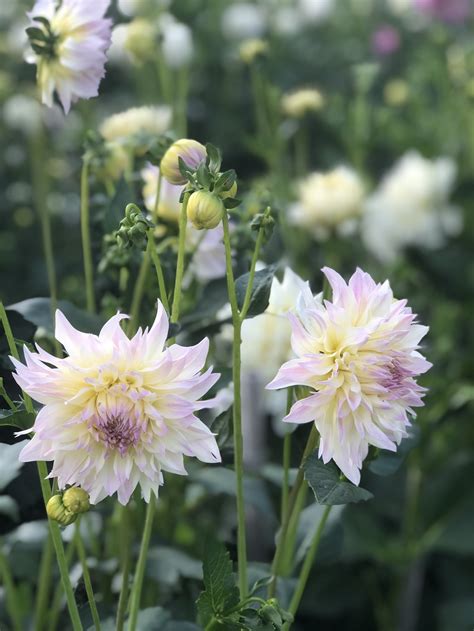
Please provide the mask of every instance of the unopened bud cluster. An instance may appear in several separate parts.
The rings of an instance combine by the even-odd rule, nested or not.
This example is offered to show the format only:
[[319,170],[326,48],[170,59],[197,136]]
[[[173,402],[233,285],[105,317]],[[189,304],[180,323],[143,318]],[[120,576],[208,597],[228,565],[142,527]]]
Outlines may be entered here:
[[187,217],[197,230],[216,228],[221,221],[226,208],[233,208],[240,203],[235,198],[237,191],[236,174],[232,169],[221,174],[220,169],[222,161],[220,153],[213,145],[209,144],[205,147],[200,143],[191,139],[180,139],[171,145],[165,153],[161,161],[160,170],[164,178],[172,184],[177,185],[186,185],[185,193],[187,197]]
[[87,492],[78,487],[72,487],[67,489],[62,493],[55,494],[49,500],[46,506],[47,515],[50,519],[59,523],[60,525],[65,526],[72,524],[77,519],[78,515],[88,511],[90,507],[89,496]]
[[143,245],[146,238],[146,234],[148,230],[153,225],[146,218],[138,207],[134,204],[128,204],[125,210],[125,217],[121,220],[119,229],[116,234],[116,237],[118,244],[129,248],[132,244],[139,246]]

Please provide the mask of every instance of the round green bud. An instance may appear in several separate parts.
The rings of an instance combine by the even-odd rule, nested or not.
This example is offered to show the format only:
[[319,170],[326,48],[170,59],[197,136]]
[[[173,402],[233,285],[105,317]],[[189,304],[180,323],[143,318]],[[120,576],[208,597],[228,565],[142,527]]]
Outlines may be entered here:
[[207,154],[206,149],[202,144],[195,140],[191,139],[180,139],[172,144],[165,153],[160,164],[160,171],[162,176],[170,183],[176,185],[185,185],[188,179],[182,175],[179,166],[179,158],[181,158],[190,170],[195,170],[202,162],[206,160]]
[[77,515],[71,512],[65,507],[63,503],[63,499],[61,495],[57,494],[52,496],[48,501],[46,506],[46,510],[47,514],[50,519],[59,523],[60,525],[65,526],[69,525],[75,521],[77,517]]
[[86,491],[79,487],[71,487],[64,492],[62,500],[64,505],[67,510],[74,514],[83,513],[88,511],[90,507],[89,495]]
[[201,190],[193,192],[188,200],[187,209],[187,216],[197,230],[207,229],[213,229],[219,224],[222,218],[224,210],[222,199],[215,194],[208,191]]

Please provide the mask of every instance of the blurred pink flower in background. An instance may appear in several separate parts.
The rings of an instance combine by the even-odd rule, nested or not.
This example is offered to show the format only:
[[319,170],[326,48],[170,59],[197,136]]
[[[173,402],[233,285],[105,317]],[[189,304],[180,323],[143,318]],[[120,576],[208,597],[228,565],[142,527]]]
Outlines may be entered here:
[[471,0],[414,0],[414,4],[417,10],[431,17],[450,23],[462,23],[468,18],[471,12],[472,6]]
[[372,48],[375,53],[380,56],[387,56],[392,54],[398,50],[400,46],[400,36],[398,30],[390,25],[386,24],[383,24],[372,34]]

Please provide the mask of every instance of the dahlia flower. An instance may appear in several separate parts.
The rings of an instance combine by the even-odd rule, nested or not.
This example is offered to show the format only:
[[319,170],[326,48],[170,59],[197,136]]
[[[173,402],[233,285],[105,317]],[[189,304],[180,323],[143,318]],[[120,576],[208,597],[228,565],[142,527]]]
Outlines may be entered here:
[[28,15],[33,31],[29,31],[33,50],[27,57],[27,61],[37,65],[37,79],[41,92],[43,103],[52,108],[53,103],[53,93],[56,91],[65,113],[69,111],[71,104],[82,98],[88,99],[97,95],[99,83],[105,74],[106,51],[110,45],[112,21],[103,17],[110,4],[110,0],[64,0],[60,3],[50,0],[38,0]]
[[321,110],[324,104],[324,99],[319,90],[312,88],[303,88],[283,95],[282,100],[282,108],[284,113],[289,116],[295,118],[303,118],[307,113]]
[[364,185],[358,174],[353,170],[344,166],[339,166],[330,171],[322,173],[316,172],[311,174],[300,182],[298,187],[299,197],[298,202],[289,208],[289,218],[290,222],[308,230],[317,240],[326,239],[332,231],[347,232],[351,230],[362,211],[364,196]]
[[294,423],[314,422],[320,436],[319,455],[325,463],[333,459],[345,476],[355,484],[359,484],[362,464],[368,452],[369,445],[393,451],[407,433],[406,429],[410,424],[409,416],[415,416],[414,408],[423,405],[422,399],[425,389],[418,385],[415,378],[429,369],[431,365],[418,351],[420,341],[428,331],[428,327],[420,325],[405,300],[395,300],[389,283],[378,284],[366,273],[358,268],[347,284],[337,272],[327,267],[322,269],[333,289],[333,299],[322,304],[312,296],[307,285],[298,300],[296,313],[289,316],[292,328],[292,349],[298,357],[285,363],[267,389],[277,389],[297,385],[307,386],[311,391],[309,395],[295,403],[283,421]]
[[172,113],[170,107],[161,105],[163,106],[150,106],[134,107],[122,112],[112,115],[103,121],[99,128],[101,134],[107,141],[117,141],[132,145],[138,154],[143,153],[146,148],[146,136],[154,137],[162,134],[169,130],[172,120]]
[[378,188],[366,201],[362,226],[362,237],[368,249],[381,261],[392,262],[406,246],[420,246],[431,249],[439,248],[444,244],[448,236],[457,234],[462,228],[462,216],[459,209],[450,203],[449,197],[454,185],[457,169],[453,159],[442,157],[432,161],[425,158],[415,151],[410,151],[405,154],[384,178]]
[[49,460],[54,462],[49,477],[56,477],[60,489],[68,485],[78,485],[89,493],[92,504],[117,492],[119,502],[126,505],[138,484],[145,501],[149,501],[152,493],[158,496],[158,488],[163,482],[163,471],[186,475],[182,456],[193,456],[204,462],[220,462],[220,455],[213,433],[194,415],[197,410],[212,407],[213,400],[199,401],[219,377],[210,368],[201,374],[208,352],[208,338],[189,348],[175,344],[165,347],[168,330],[168,318],[162,305],[159,301],[156,318],[150,329],[140,329],[131,340],[123,332],[119,322],[128,316],[117,314],[104,325],[98,336],[77,331],[58,309],[56,313],[56,336],[69,355],[63,359],[56,358],[38,347],[35,354],[24,348],[26,365],[12,359],[16,369],[14,377],[22,389],[43,405],[32,429],[34,436],[20,454],[21,461]]

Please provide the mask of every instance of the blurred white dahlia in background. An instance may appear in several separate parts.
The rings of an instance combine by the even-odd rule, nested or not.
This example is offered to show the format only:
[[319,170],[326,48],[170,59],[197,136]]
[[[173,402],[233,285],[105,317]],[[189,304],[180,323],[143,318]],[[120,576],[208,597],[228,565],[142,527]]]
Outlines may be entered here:
[[42,102],[51,108],[53,104],[53,95],[56,91],[65,113],[69,111],[71,104],[82,98],[87,99],[97,96],[99,84],[105,73],[106,52],[110,45],[112,21],[104,17],[111,0],[64,0],[60,3],[50,0],[37,0],[32,10],[28,15],[31,24],[27,30],[32,50],[26,56],[27,61],[37,65],[37,79],[41,92]]
[[415,151],[410,151],[402,157],[385,177],[376,191],[367,199],[362,226],[362,237],[367,247],[376,257],[385,262],[392,262],[406,246],[418,246],[434,249],[441,247],[448,236],[457,234],[461,231],[463,223],[461,210],[450,203],[449,197],[454,185],[457,168],[452,158],[442,157],[432,161],[425,158]]

